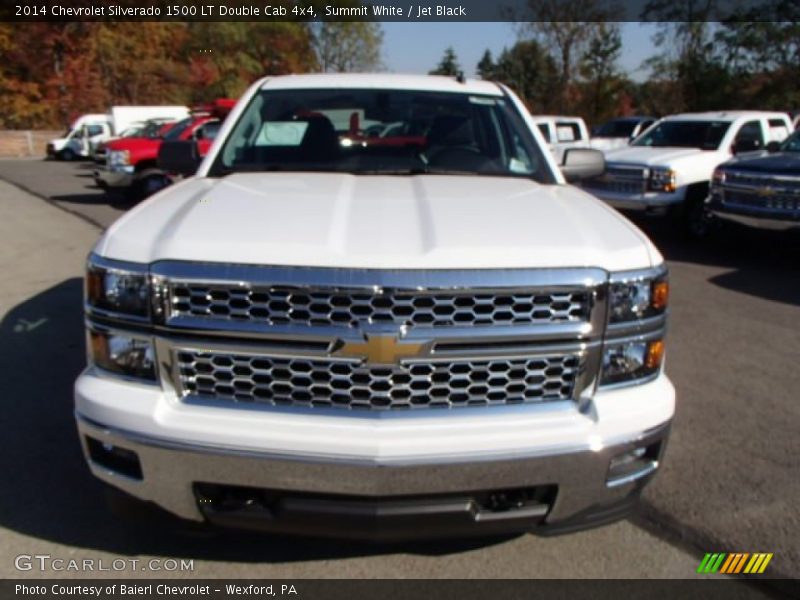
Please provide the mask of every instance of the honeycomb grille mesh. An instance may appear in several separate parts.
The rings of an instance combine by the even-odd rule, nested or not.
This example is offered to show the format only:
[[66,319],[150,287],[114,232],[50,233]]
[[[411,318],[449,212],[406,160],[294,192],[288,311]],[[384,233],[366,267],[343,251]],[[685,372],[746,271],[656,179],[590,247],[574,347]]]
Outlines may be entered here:
[[571,399],[580,362],[579,355],[488,360],[419,361],[387,366],[364,365],[357,361],[282,358],[224,353],[178,350],[176,355],[183,394],[235,402],[290,406],[377,410],[500,405],[556,401]]
[[366,323],[388,323],[412,327],[441,327],[495,325],[516,325],[587,321],[591,311],[591,292],[584,290],[560,292],[493,293],[469,292],[418,292],[411,290],[351,291],[343,290],[311,290],[300,287],[258,287],[173,282],[171,288],[171,315],[233,321],[249,321],[272,325],[329,326],[357,327]]

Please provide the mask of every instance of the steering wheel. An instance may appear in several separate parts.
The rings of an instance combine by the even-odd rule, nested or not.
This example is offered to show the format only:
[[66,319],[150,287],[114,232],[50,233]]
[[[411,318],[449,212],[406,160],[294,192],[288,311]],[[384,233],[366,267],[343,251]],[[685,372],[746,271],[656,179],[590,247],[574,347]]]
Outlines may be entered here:
[[479,149],[473,146],[462,145],[458,146],[445,146],[438,149],[434,149],[428,156],[428,163],[433,166],[472,170],[486,162],[486,158]]

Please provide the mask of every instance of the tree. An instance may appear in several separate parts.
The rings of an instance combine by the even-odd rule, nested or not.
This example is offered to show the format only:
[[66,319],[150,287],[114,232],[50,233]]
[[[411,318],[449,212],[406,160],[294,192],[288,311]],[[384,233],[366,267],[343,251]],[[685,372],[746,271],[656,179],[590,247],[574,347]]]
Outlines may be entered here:
[[380,70],[383,66],[381,55],[381,48],[383,40],[383,33],[379,23],[368,21],[324,21],[315,25],[313,29],[313,45],[320,70],[324,72],[358,72]]
[[571,87],[576,75],[579,62],[601,24],[612,16],[610,7],[601,0],[527,0],[524,10],[513,17],[519,22],[517,29],[521,39],[532,37],[541,43],[544,49],[553,56],[558,70],[555,92],[563,111],[572,112],[575,103],[570,97]]
[[551,93],[552,88],[558,77],[555,62],[542,48],[539,43],[534,40],[517,42],[511,49],[504,49],[499,56],[492,72],[492,78],[512,88],[525,102],[531,111],[540,113],[555,112],[558,108],[558,98]]
[[620,31],[618,23],[601,23],[596,31],[581,61],[581,74],[585,82],[585,108],[583,112],[587,115],[591,123],[598,123],[614,116],[618,105],[619,95],[622,90],[624,79],[619,72],[617,64],[621,53],[622,44]]
[[481,59],[477,64],[476,71],[479,77],[488,80],[493,79],[496,67],[490,50],[486,49]]
[[433,75],[457,76],[461,71],[456,54],[452,46],[449,46],[445,51],[443,56],[436,68],[428,72]]
[[718,12],[717,0],[649,0],[642,16],[660,21],[659,30],[652,39],[663,52],[645,62],[655,78],[671,80],[675,87],[675,94],[680,101],[672,110],[704,110],[714,108],[726,102],[729,97],[730,77],[720,58],[715,52],[710,19]]

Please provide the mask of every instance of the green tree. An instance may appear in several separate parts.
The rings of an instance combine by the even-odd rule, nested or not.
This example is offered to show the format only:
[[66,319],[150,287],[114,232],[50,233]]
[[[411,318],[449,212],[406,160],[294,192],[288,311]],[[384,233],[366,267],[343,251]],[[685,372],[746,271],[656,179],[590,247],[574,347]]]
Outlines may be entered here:
[[621,52],[622,45],[620,29],[618,23],[601,23],[595,32],[581,61],[580,71],[584,81],[584,110],[582,111],[591,123],[598,123],[615,116],[625,81],[618,68],[618,62]]
[[495,77],[494,73],[495,73],[496,66],[490,50],[486,49],[482,57],[476,67],[476,71],[479,77],[486,80],[490,80]]
[[434,75],[457,76],[461,71],[460,65],[459,65],[456,54],[452,46],[449,46],[445,51],[443,56],[436,68],[430,71],[429,74]]
[[558,73],[553,92],[557,96],[561,112],[573,112],[576,106],[573,85],[578,74],[580,62],[600,26],[612,16],[610,6],[601,0],[527,0],[524,10],[512,17],[518,22],[517,28],[520,39],[535,38],[554,59]]
[[379,23],[368,21],[325,21],[313,25],[313,46],[320,70],[324,72],[353,72],[374,71],[382,69],[383,65],[381,57],[383,34]]
[[558,78],[556,65],[551,56],[534,40],[517,42],[512,48],[503,50],[496,61],[493,73],[494,79],[509,86],[521,97],[531,111],[535,113],[547,113],[557,111],[559,99],[550,92]]

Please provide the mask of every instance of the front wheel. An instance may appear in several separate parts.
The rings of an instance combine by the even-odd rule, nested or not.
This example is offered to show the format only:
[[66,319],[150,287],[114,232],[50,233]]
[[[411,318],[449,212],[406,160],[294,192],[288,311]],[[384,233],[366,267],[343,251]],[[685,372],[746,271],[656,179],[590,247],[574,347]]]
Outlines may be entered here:
[[711,230],[712,225],[711,218],[705,207],[705,198],[700,199],[689,199],[687,202],[685,218],[685,228],[686,232],[691,238],[700,239],[707,237]]
[[59,156],[60,156],[61,160],[69,162],[75,160],[76,156],[75,152],[68,147],[60,152]]
[[141,176],[134,182],[129,191],[129,199],[133,201],[140,201],[150,196],[171,184],[171,180],[165,174],[155,171]]

